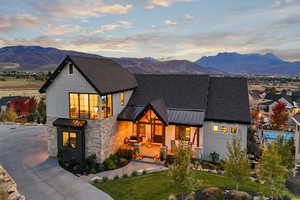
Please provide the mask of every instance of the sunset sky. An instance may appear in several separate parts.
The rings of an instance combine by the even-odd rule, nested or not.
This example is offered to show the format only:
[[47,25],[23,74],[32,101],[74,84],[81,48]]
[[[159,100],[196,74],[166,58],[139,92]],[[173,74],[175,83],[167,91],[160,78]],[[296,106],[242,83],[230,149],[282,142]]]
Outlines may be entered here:
[[261,53],[271,52],[283,59],[292,61],[300,59],[300,0],[109,0],[1,0],[0,13],[0,46],[25,45],[37,45],[93,53],[105,56],[122,57],[144,57],[165,58],[196,60],[203,56],[214,55],[220,52]]

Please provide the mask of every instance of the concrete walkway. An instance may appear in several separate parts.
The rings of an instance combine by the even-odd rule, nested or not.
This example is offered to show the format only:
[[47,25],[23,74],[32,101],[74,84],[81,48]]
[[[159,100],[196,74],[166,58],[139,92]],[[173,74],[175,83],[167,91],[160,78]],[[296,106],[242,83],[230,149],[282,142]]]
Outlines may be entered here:
[[145,163],[138,161],[131,161],[130,163],[122,168],[117,169],[113,170],[106,171],[95,174],[91,174],[87,176],[82,176],[81,178],[86,181],[89,182],[95,177],[103,177],[105,176],[109,178],[109,179],[113,179],[113,177],[117,175],[120,177],[124,174],[130,175],[135,171],[142,173],[143,170],[146,170],[147,174],[148,173],[165,170],[169,169],[163,166],[163,165],[152,163]]
[[46,127],[42,126],[28,126],[6,125],[2,125],[0,128],[0,163],[16,181],[20,193],[26,196],[26,199],[31,200],[111,200],[112,198],[107,194],[98,189],[58,166],[56,159],[48,159],[47,148],[47,140]]

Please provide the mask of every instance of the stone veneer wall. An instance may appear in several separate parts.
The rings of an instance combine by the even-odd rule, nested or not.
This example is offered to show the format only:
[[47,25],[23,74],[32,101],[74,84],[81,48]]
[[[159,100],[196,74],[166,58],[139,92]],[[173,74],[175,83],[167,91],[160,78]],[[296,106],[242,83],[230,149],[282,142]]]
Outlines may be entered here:
[[[129,137],[132,133],[132,122],[120,121],[122,122],[116,120],[116,116],[107,119],[101,120],[87,120],[87,125],[85,128],[85,156],[87,157],[93,154],[96,154],[97,160],[98,162],[102,162],[108,157],[112,154],[116,152],[124,143],[125,137]],[[52,124],[56,118],[47,116],[48,136],[48,151],[50,156],[55,157],[57,156],[57,129]]]
[[52,123],[56,118],[57,117],[53,117],[47,116],[47,121],[46,126],[47,124],[48,140],[48,152],[50,157],[56,157],[57,155],[57,131],[56,127],[54,127]]

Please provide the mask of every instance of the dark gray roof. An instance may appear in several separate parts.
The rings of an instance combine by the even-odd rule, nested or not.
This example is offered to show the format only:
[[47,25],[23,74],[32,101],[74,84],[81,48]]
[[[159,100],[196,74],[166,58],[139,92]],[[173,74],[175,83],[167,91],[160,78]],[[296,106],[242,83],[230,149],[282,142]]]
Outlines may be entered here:
[[153,110],[161,119],[165,124],[168,124],[168,117],[167,108],[163,99],[161,97],[160,99],[154,100],[150,102],[149,106],[151,106]]
[[205,120],[222,121],[233,122],[246,123],[250,123],[251,119],[250,118],[249,103],[248,88],[247,79],[243,78],[218,77],[217,77],[210,77],[210,85],[208,95],[208,103],[206,113]]
[[23,98],[28,98],[29,100],[29,97],[17,96],[7,96],[0,98],[0,105],[7,105],[7,103],[10,103],[8,102],[12,101],[16,99]]
[[292,117],[295,119],[299,124],[300,122],[300,114],[297,114]]
[[276,101],[283,96],[279,94],[275,94],[271,92],[270,92],[266,94],[264,98],[265,99]]
[[94,88],[98,93],[103,94],[112,93],[132,89],[137,87],[137,83],[133,74],[132,74],[126,69],[122,67],[111,59],[103,58],[99,58],[79,56],[67,56],[66,58],[49,79],[45,83],[40,90],[43,94],[46,90],[60,72],[68,61],[74,62],[73,63],[78,70],[85,78]]
[[57,118],[53,123],[54,126],[65,127],[69,127],[80,128],[84,127],[87,123],[87,121],[85,120],[70,119],[62,118]]
[[204,115],[206,120],[232,122],[245,123],[249,124],[251,122],[250,118],[248,92],[247,80],[242,78],[233,78],[223,77],[219,78],[200,75],[154,75],[145,74],[143,75],[136,75],[139,87],[136,88],[127,106],[120,114],[118,118],[120,120],[130,120],[135,121],[137,116],[153,101],[159,99],[163,99],[157,102],[165,102],[158,104],[156,110],[167,110],[168,120],[169,123],[203,125]]
[[268,100],[270,101],[266,101],[259,104],[261,105],[265,105],[268,106],[272,104],[273,103],[275,102],[271,100]]

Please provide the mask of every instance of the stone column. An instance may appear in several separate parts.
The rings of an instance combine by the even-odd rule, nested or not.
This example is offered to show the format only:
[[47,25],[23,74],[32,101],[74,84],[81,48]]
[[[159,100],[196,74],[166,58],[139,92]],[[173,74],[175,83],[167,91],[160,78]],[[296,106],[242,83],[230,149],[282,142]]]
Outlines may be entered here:
[[160,152],[162,152],[164,161],[166,160],[167,156],[167,146],[161,146],[160,148]]
[[53,121],[57,118],[53,117],[47,116],[47,121],[46,126],[47,124],[48,140],[48,152],[50,157],[57,157],[58,148],[57,147],[57,131],[56,127],[53,126]]

